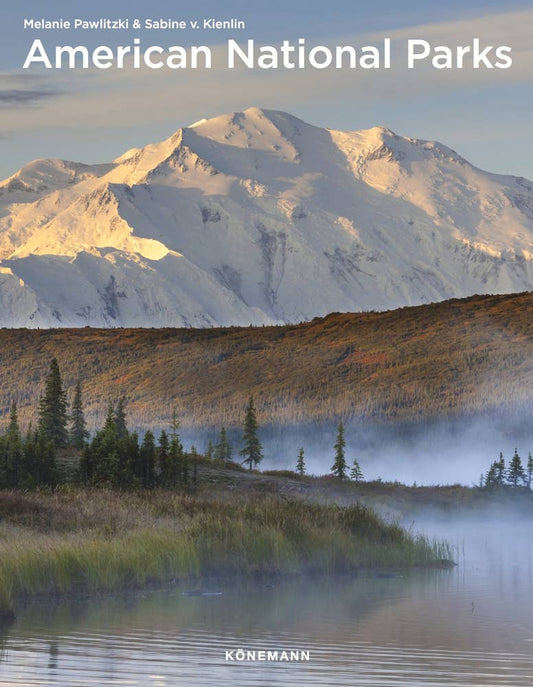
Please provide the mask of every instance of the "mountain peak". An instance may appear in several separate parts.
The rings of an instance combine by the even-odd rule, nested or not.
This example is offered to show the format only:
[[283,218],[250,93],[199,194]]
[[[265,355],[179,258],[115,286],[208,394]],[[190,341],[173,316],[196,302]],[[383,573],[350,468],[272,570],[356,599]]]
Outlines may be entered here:
[[285,112],[254,107],[195,122],[160,142],[130,150],[108,165],[90,166],[55,160],[33,161],[0,185],[0,325],[19,326],[180,326],[200,326],[301,321],[332,311],[377,310],[486,292],[502,293],[532,289],[533,275],[533,186],[523,180],[482,172],[440,143],[402,137],[382,125],[359,131],[340,131],[315,127]]
[[92,178],[100,176],[110,169],[111,165],[91,165],[59,159],[49,159],[45,158],[34,160],[26,164],[14,174],[0,183],[0,194],[12,194],[4,200],[14,203],[16,195],[16,202],[29,202],[50,192]]

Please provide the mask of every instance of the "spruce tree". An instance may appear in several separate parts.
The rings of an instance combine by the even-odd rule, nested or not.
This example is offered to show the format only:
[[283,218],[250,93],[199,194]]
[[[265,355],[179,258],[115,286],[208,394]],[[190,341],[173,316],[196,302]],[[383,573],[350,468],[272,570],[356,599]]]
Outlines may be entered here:
[[170,485],[170,457],[169,453],[170,447],[168,437],[164,429],[162,430],[159,441],[159,446],[157,452],[157,480],[158,484],[165,487]]
[[90,473],[90,484],[104,486],[120,486],[121,482],[119,455],[119,442],[116,429],[114,408],[110,402],[103,428],[97,432],[89,447],[84,453],[81,467],[83,472]]
[[121,397],[118,402],[116,408],[114,412],[114,417],[116,432],[119,439],[125,438],[128,434],[125,409],[126,401],[125,397]]
[[207,448],[205,454],[205,458],[210,461],[212,461],[214,456],[214,447],[211,439],[209,439]]
[[214,456],[216,460],[225,461],[231,460],[232,456],[232,449],[228,439],[226,431],[223,426],[220,433],[218,442],[215,447]]
[[45,381],[45,391],[40,402],[38,432],[51,441],[55,447],[62,447],[68,444],[68,434],[67,425],[68,421],[66,393],[63,388],[58,362],[55,357],[51,360],[50,369]]
[[363,480],[363,474],[359,463],[355,457],[354,459],[350,475],[350,478],[352,481],[359,482]]
[[89,436],[89,432],[87,430],[83,407],[81,383],[79,379],[76,384],[75,391],[70,418],[71,425],[70,432],[70,444],[79,450],[83,449]]
[[37,431],[34,435],[31,449],[33,461],[32,465],[27,459],[28,471],[33,479],[34,486],[56,486],[58,479],[58,475],[54,442],[42,432]]
[[[187,485],[189,482],[189,458],[186,452],[182,451],[181,466],[181,480],[183,484]],[[191,455],[196,457],[197,453],[196,449],[193,445],[191,448]]]
[[96,471],[96,459],[94,447],[94,441],[89,444],[86,444],[83,450],[79,464],[77,476],[77,480],[84,485],[89,485],[93,484],[95,471]]
[[489,469],[486,474],[484,482],[485,486],[490,488],[493,487],[498,486],[501,484],[499,480],[499,465],[500,465],[498,461],[494,461],[491,465]]
[[178,433],[180,426],[179,419],[178,421],[177,410],[173,409],[171,421],[171,439],[175,439],[178,437]]
[[23,464],[23,453],[22,440],[18,422],[17,404],[13,401],[10,411],[10,420],[6,436],[8,456],[8,461],[10,466],[12,487],[17,488],[20,486],[20,481],[22,474]]
[[346,443],[344,437],[344,429],[342,421],[338,426],[336,443],[334,444],[335,454],[335,458],[334,463],[331,468],[333,474],[340,479],[344,480],[347,479],[347,466],[345,458],[345,450]]
[[517,450],[515,447],[515,452],[511,460],[508,470],[507,477],[508,481],[513,487],[517,487],[519,483],[525,483],[526,479],[522,464],[521,459],[517,452]]
[[37,446],[36,433],[30,428],[23,442],[23,459],[25,468],[24,473],[21,477],[20,487],[30,489],[37,487],[38,486],[36,470],[37,470]]
[[18,421],[18,413],[17,406],[16,402],[13,402],[10,409],[10,419],[8,427],[6,434],[6,438],[10,441],[14,443],[20,443],[21,437]]
[[155,467],[156,453],[154,435],[149,429],[146,433],[140,449],[140,458],[141,460],[143,473],[142,478],[142,483],[145,488],[150,488],[154,486],[155,478]]
[[198,454],[195,447],[193,445],[191,448],[190,456],[192,464],[193,473],[192,476],[192,482],[195,486],[198,481]]
[[172,487],[183,481],[183,468],[184,458],[183,447],[180,441],[179,436],[176,431],[170,442],[169,453],[169,466],[168,477],[165,486]]
[[19,488],[23,474],[23,446],[18,421],[17,404],[13,401],[10,411],[10,419],[7,431],[0,441],[0,482],[1,488]]
[[119,474],[119,482],[121,487],[139,487],[142,482],[141,474],[142,470],[140,455],[139,439],[136,432],[128,433],[127,436],[118,440]]
[[304,476],[306,473],[306,469],[304,459],[304,450],[302,446],[299,451],[296,466],[296,471],[300,476]]
[[254,404],[253,396],[251,396],[247,407],[244,423],[242,440],[243,446],[239,454],[244,457],[242,463],[247,463],[251,471],[263,458],[262,451],[262,446],[258,434],[258,424]]
[[495,463],[496,469],[496,484],[500,486],[504,485],[506,472],[505,460],[502,452],[500,452],[499,457],[499,462]]
[[530,490],[532,488],[533,468],[533,457],[531,453],[532,452],[529,452],[527,465],[526,469],[527,473],[527,485]]
[[7,445],[6,441],[5,436],[0,436],[0,489],[6,489],[10,487],[10,473],[8,456]]

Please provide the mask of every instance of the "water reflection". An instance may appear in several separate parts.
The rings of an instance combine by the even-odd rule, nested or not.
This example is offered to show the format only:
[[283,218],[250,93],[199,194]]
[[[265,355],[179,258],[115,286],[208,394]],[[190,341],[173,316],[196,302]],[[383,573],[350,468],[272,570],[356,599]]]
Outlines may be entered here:
[[[20,611],[18,620],[1,635],[0,687],[15,686],[131,685],[137,687],[188,685],[216,686],[301,685],[361,686],[462,685],[496,686],[533,684],[532,546],[512,524],[494,539],[492,529],[482,533],[477,524],[472,538],[464,527],[457,542],[466,549],[464,562],[452,571],[413,571],[398,578],[385,579],[368,576],[282,581],[272,581],[273,586],[257,582],[245,584],[218,580],[211,588],[224,591],[223,596],[185,596],[177,589],[48,603],[39,599]],[[225,651],[250,650],[310,650],[310,662],[225,662]]]

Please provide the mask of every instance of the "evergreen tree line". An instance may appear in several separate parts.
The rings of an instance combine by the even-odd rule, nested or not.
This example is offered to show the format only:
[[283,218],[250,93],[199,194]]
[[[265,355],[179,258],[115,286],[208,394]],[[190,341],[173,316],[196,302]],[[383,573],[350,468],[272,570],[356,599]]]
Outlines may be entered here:
[[17,407],[14,402],[11,407],[9,426],[4,435],[0,437],[0,488],[18,488],[29,489],[39,486],[54,486],[58,480],[58,476],[56,464],[56,453],[54,444],[40,428],[34,430],[30,429],[24,439],[21,434],[18,422]]
[[[30,488],[55,485],[59,482],[58,454],[70,447],[80,453],[78,468],[69,475],[76,482],[90,486],[165,488],[196,482],[199,457],[194,445],[189,452],[185,451],[179,436],[179,424],[174,413],[169,433],[162,431],[157,442],[152,431],[146,432],[141,443],[137,433],[128,431],[124,398],[115,405],[109,404],[103,427],[90,439],[84,415],[81,381],[76,384],[70,414],[57,359],[53,358],[45,383],[44,393],[39,402],[38,421],[36,429],[31,428],[23,438],[19,426],[16,402],[11,405],[9,425],[4,435],[0,436],[0,488]],[[253,397],[251,397],[247,406],[243,429],[242,463],[253,469],[263,458]],[[224,427],[216,444],[210,441],[205,457],[209,460],[232,461],[233,452]]]
[[490,466],[486,474],[481,476],[480,483],[480,487],[492,488],[505,486],[518,487],[526,487],[532,490],[533,478],[533,458],[530,451],[524,468],[522,460],[515,447],[515,451],[507,467],[502,451],[499,455],[499,459],[493,462]]
[[[194,446],[188,452],[184,450],[179,434],[179,423],[174,413],[169,433],[163,430],[157,441],[152,431],[147,431],[141,442],[137,433],[128,431],[124,398],[115,405],[109,404],[103,427],[90,439],[84,415],[81,381],[76,383],[70,414],[57,359],[53,358],[39,404],[37,425],[23,437],[20,430],[16,402],[11,406],[9,423],[6,432],[0,436],[0,488],[30,488],[56,485],[60,478],[57,462],[58,451],[74,448],[80,457],[77,469],[70,474],[70,478],[79,483],[91,486],[167,488],[196,482],[198,465],[200,457]],[[530,452],[525,468],[516,450],[507,467],[502,453],[480,480],[481,486],[490,488],[507,485],[532,488],[533,460]],[[242,463],[253,469],[262,461],[263,457],[253,396],[249,398],[245,414],[240,455]],[[335,455],[331,470],[333,475],[342,480],[362,481],[364,476],[356,458],[349,468],[346,458],[346,444],[343,424],[339,423],[334,447]],[[226,431],[223,427],[216,443],[209,441],[203,460],[227,462],[232,461],[234,453]],[[300,448],[296,464],[296,473],[306,475],[304,449]]]
[[76,446],[78,436],[77,432],[81,427],[82,437],[87,436],[82,413],[81,419],[76,417],[76,400],[81,405],[81,386],[77,386],[73,407],[71,432],[69,435],[66,393],[63,388],[58,364],[55,358],[51,361],[50,370],[46,379],[44,395],[40,398],[37,428],[33,429],[31,425],[26,437],[22,437],[18,421],[17,404],[13,403],[10,410],[10,420],[6,433],[0,437],[0,488],[31,488],[39,486],[54,486],[58,481],[58,474],[56,458],[56,448],[67,446],[70,442]]

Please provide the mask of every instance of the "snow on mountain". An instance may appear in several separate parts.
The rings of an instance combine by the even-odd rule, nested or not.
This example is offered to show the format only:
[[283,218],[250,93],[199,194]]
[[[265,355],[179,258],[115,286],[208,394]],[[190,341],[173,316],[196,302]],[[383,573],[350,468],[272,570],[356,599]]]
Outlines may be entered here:
[[533,288],[533,184],[522,178],[492,174],[479,170],[441,143],[399,137],[382,126],[350,133],[316,128],[284,112],[252,109],[197,122],[157,144],[130,150],[110,164],[91,166],[57,160],[37,160],[0,184],[0,326],[201,326],[302,321],[332,311],[384,309],[481,293],[505,293]]

